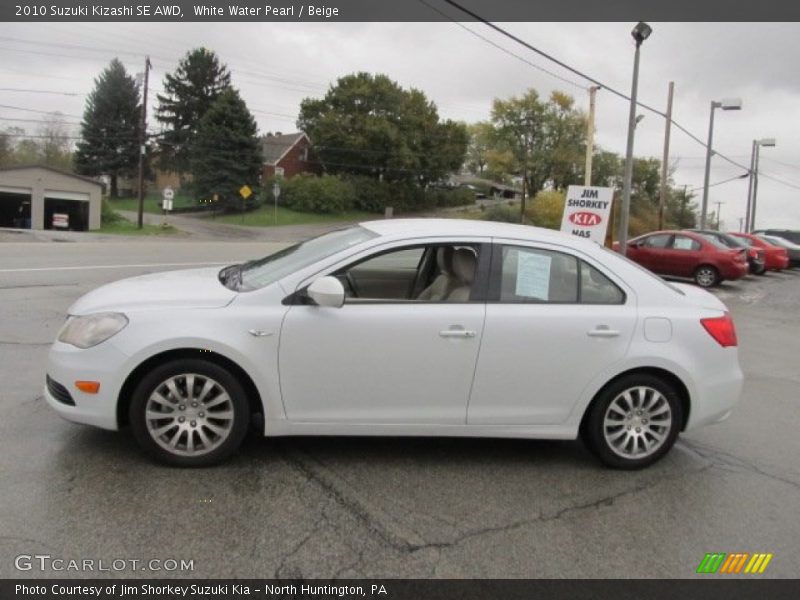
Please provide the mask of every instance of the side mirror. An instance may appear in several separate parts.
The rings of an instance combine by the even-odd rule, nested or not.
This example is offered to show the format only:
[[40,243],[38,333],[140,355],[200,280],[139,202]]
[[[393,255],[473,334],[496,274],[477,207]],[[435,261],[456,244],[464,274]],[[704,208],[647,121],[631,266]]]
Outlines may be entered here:
[[315,280],[308,286],[307,291],[308,296],[318,305],[328,307],[339,308],[344,304],[345,294],[344,288],[342,284],[337,278],[330,276],[325,276]]

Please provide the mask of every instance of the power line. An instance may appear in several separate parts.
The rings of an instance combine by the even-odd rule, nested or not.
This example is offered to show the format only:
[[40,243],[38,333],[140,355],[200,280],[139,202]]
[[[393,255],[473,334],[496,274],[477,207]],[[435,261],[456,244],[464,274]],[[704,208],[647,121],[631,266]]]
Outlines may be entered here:
[[[749,176],[749,172],[744,174],[733,177],[717,182],[708,185],[709,188],[721,185],[737,180],[745,179]],[[693,191],[698,191],[703,189],[702,185],[701,187],[692,188],[690,191],[695,192]]]
[[[503,28],[496,25],[467,8],[452,0],[442,0],[445,2],[519,44],[571,72],[599,86],[612,94],[629,102],[631,98],[622,92],[573,67],[542,50],[526,42]],[[670,118],[671,123],[679,130],[704,147],[709,148],[704,141],[675,120]],[[636,105],[667,120],[667,115],[663,112],[641,102],[637,101]],[[747,167],[712,149],[712,152],[724,160],[748,171]]]
[[18,88],[0,88],[0,92],[9,92],[32,93],[51,94],[56,95],[71,96],[73,97],[87,95],[82,93],[66,92],[51,90],[22,89]]
[[421,3],[442,16],[446,18],[456,25],[478,38],[492,46],[540,71],[564,82],[580,89],[586,90],[587,87],[557,74],[534,63],[504,47],[466,26],[449,15],[429,3],[425,0],[417,0]]
[[81,116],[62,113],[58,111],[45,111],[27,108],[15,106],[10,105],[0,104],[0,108],[4,108],[9,109],[48,115],[56,115],[66,117],[76,118],[81,119]]

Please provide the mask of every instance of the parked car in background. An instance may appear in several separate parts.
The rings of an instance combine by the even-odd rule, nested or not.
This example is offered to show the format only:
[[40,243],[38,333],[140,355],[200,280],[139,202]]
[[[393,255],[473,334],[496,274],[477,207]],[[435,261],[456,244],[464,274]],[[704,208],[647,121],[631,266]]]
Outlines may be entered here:
[[262,258],[236,265],[151,274],[112,283],[90,292],[75,303],[50,352],[44,393],[47,403],[67,419],[113,430],[129,424],[138,443],[155,458],[172,465],[199,466],[219,462],[239,448],[255,413],[266,436],[306,435],[447,436],[572,439],[580,436],[607,466],[630,469],[648,466],[666,454],[682,431],[724,420],[735,407],[742,385],[734,323],[723,302],[706,291],[682,284],[669,284],[599,244],[551,230],[481,221],[425,219],[368,222],[323,235]]
[[786,249],[789,257],[789,266],[793,268],[800,266],[800,245],[794,243],[784,238],[776,236],[762,234],[757,236],[765,241],[772,244]]
[[764,253],[763,249],[753,246],[748,245],[745,241],[740,238],[735,237],[726,233],[714,230],[707,230],[691,229],[687,231],[691,231],[697,233],[706,237],[710,237],[730,248],[735,249],[745,249],[747,253],[747,259],[750,273],[762,275],[766,272],[766,267]]
[[691,278],[701,287],[712,287],[724,280],[735,280],[746,276],[748,271],[746,248],[732,249],[710,237],[706,237],[698,233],[687,231],[657,231],[635,238],[628,242],[627,257],[657,274],[674,277]]
[[788,251],[784,248],[772,243],[766,241],[757,236],[752,234],[733,232],[729,232],[731,235],[744,240],[751,246],[763,249],[765,254],[765,262],[767,270],[774,270],[779,271],[789,267],[789,262]]
[[764,234],[772,236],[776,236],[790,241],[796,244],[800,244],[800,230],[778,229],[759,229],[753,231],[752,234],[756,235],[760,235]]

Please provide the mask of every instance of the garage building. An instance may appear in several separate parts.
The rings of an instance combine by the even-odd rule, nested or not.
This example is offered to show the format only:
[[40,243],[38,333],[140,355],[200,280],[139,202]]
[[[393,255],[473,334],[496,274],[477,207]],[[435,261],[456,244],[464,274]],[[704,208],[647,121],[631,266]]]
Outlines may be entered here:
[[55,229],[77,231],[99,229],[101,225],[101,212],[102,184],[92,179],[50,167],[38,166],[18,166],[0,169],[0,227],[6,227],[36,229]]

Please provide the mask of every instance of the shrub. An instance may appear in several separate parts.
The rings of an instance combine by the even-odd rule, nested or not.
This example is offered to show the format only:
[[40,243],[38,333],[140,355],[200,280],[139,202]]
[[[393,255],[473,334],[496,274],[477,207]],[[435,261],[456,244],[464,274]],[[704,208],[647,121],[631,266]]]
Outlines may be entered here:
[[486,220],[513,223],[520,223],[520,212],[518,208],[505,204],[495,204],[486,209],[485,213],[482,215],[482,219]]
[[125,220],[123,217],[112,208],[107,198],[103,198],[101,205],[101,224],[110,224],[119,222]]
[[285,181],[280,198],[284,206],[290,209],[303,212],[328,213],[344,212],[353,208],[356,201],[356,195],[352,184],[336,176],[328,175],[317,176],[313,175],[299,175]]
[[548,190],[541,190],[534,198],[526,209],[526,217],[536,226],[554,229],[560,229],[565,203],[565,193],[560,191]]

